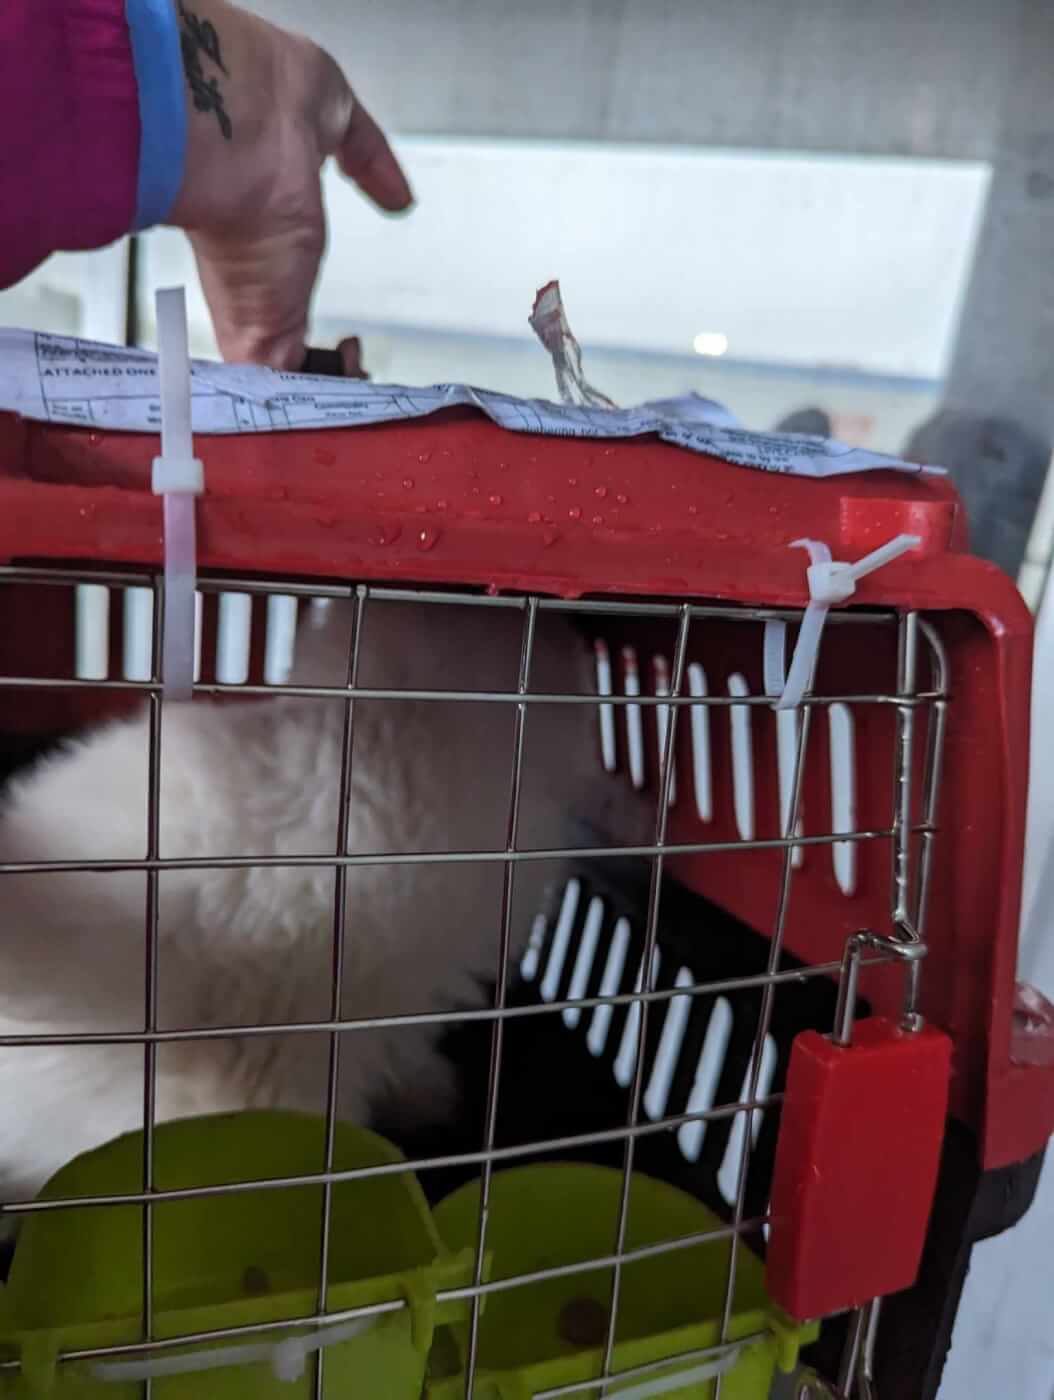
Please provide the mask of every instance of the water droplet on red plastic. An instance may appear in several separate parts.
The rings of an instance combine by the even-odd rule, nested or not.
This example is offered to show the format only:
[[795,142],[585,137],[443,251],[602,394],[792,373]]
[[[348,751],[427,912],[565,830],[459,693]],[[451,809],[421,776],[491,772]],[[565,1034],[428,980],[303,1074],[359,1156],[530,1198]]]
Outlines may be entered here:
[[594,515],[591,519],[591,523],[596,526],[602,525],[604,522],[604,517],[601,515]]
[[688,513],[693,516],[698,514],[698,506],[694,504],[690,504],[688,508]]
[[436,503],[436,510],[444,511],[448,509],[448,503],[446,499],[439,499]]
[[405,477],[402,482],[404,489],[410,490],[414,488],[415,483],[413,478]]
[[419,531],[417,535],[416,543],[418,550],[425,552],[430,551],[435,545],[439,538],[439,531],[431,528],[424,528]]
[[594,495],[600,499],[604,499],[608,493],[608,486],[600,485],[594,488]]
[[622,493],[616,495],[616,500],[619,505],[624,505],[628,504],[629,497]]
[[537,511],[531,511],[527,517],[528,523],[536,524],[540,522],[542,518],[541,513]]
[[569,518],[576,520],[580,519],[582,514],[581,508],[577,506],[570,507],[568,512]]
[[554,530],[545,530],[542,536],[543,545],[547,548],[552,546],[558,541],[560,537],[558,532]]
[[425,451],[418,454],[417,459],[420,464],[427,464],[431,459],[432,455],[431,451]]
[[578,484],[578,479],[575,477],[568,477],[568,484],[573,487],[576,487]]
[[336,461],[336,453],[328,449],[318,448],[313,452],[315,462],[321,465],[333,465]]
[[373,542],[382,546],[387,546],[396,542],[401,534],[401,527],[397,525],[390,525],[382,524],[377,527],[373,535]]
[[497,493],[492,493],[488,498],[490,505],[499,506],[503,503],[503,497]]
[[90,445],[96,446],[102,441],[102,435],[96,432],[90,432],[88,438]]

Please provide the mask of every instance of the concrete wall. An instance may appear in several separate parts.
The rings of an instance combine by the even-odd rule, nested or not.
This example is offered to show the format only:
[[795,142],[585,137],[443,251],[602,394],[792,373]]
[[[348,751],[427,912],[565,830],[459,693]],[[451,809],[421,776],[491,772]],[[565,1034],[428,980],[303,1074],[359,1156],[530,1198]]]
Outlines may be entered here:
[[996,149],[1000,103],[1013,55],[1017,15],[1031,0],[883,0],[567,0],[306,0],[247,0],[260,14],[309,32],[339,57],[363,96],[398,132],[665,142],[758,148],[988,158]]

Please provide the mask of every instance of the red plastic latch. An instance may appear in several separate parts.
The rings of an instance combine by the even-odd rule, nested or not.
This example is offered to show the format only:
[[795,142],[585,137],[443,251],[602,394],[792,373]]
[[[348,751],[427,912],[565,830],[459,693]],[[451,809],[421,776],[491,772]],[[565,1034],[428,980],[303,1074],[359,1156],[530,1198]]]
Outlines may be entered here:
[[793,1318],[818,1318],[910,1286],[916,1279],[934,1195],[947,1109],[952,1041],[930,1026],[909,1034],[888,1019],[876,1017],[855,1024],[850,1046],[840,1046],[811,1030],[798,1036],[792,1049],[775,1165],[767,1262],[769,1294]]

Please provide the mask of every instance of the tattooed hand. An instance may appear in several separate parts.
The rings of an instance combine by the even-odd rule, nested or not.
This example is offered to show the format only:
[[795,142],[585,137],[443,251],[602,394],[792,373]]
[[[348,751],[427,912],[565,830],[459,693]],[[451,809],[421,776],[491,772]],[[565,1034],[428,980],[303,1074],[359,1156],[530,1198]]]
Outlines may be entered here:
[[319,173],[326,158],[335,156],[342,170],[383,210],[396,213],[412,205],[411,191],[382,131],[358,102],[334,60],[310,41],[283,31],[222,0],[173,0],[179,24],[187,93],[188,139],[186,177],[170,221],[189,233],[221,351],[227,359],[265,363],[281,368],[298,368],[303,360],[308,310],[327,236]]

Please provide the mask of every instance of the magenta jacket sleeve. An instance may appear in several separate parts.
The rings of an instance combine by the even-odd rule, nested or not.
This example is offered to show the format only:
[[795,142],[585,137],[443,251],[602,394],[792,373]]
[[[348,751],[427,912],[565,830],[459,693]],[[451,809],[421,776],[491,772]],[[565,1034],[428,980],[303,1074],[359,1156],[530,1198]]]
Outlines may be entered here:
[[178,192],[185,150],[185,116],[175,0],[1,0],[0,11],[0,288],[16,282],[52,252],[102,247],[135,228],[164,220]]

